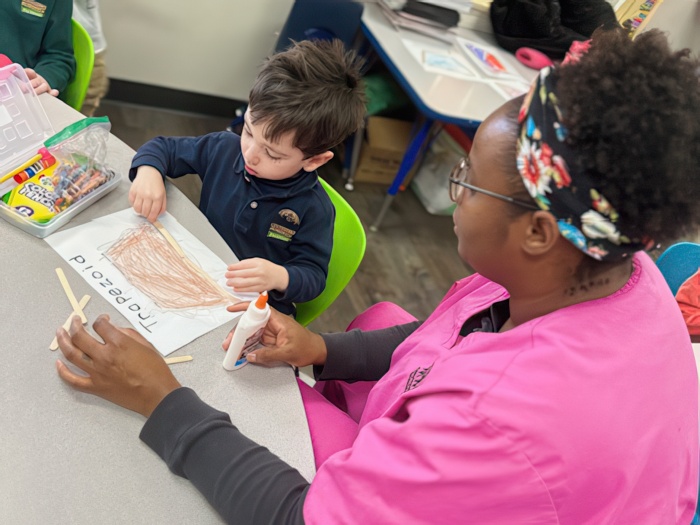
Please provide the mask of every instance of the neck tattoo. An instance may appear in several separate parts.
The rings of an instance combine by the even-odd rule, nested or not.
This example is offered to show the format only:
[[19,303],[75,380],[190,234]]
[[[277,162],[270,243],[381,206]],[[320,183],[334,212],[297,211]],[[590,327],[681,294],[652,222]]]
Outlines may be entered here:
[[606,276],[605,278],[591,279],[587,281],[581,282],[576,285],[572,286],[568,288],[564,291],[565,296],[570,297],[574,296],[580,293],[587,293],[593,289],[597,287],[608,285],[610,283],[610,279]]

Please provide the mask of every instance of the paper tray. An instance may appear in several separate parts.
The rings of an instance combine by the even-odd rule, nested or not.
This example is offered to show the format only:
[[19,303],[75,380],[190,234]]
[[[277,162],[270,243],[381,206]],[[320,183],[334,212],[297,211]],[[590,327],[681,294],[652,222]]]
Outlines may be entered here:
[[111,169],[106,169],[112,178],[78,202],[55,216],[49,221],[45,223],[38,223],[28,218],[21,215],[5,203],[0,200],[0,216],[7,221],[15,226],[28,233],[39,238],[44,238],[63,226],[79,213],[104,196],[113,190],[120,184],[122,177],[117,174]]

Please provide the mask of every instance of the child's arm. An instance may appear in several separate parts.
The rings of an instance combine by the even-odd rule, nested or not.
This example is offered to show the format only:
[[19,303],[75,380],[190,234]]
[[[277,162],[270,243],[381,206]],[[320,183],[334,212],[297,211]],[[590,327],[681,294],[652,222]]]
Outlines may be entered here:
[[164,177],[176,178],[188,174],[198,174],[203,181],[208,170],[220,170],[233,164],[232,153],[236,148],[239,137],[231,132],[220,132],[197,137],[157,137],[145,143],[137,152],[132,161],[129,177],[132,183],[128,198],[134,210],[152,222],[166,210],[166,196]]
[[[333,244],[333,226],[335,211],[326,193],[319,185],[319,197],[310,201],[301,218],[302,227],[296,232],[286,252],[286,261],[281,264],[277,264],[262,258],[249,258],[228,267],[226,274],[227,285],[239,292],[259,292],[267,290],[271,299],[283,302],[304,302],[312,300],[320,294],[325,287],[329,262]],[[280,242],[267,240],[264,242]]]
[[151,166],[164,176],[175,178],[189,174],[198,174],[203,180],[208,170],[214,169],[222,169],[233,164],[233,153],[237,148],[240,138],[231,132],[218,132],[196,137],[166,137],[160,136],[150,140],[139,148],[132,161],[128,177],[133,181],[136,176],[138,167],[145,165]]
[[162,174],[154,167],[146,165],[142,165],[137,168],[136,177],[133,182],[129,192],[129,201],[134,210],[140,215],[144,217],[150,222],[154,222],[160,215],[166,211],[166,194],[164,182]]
[[287,289],[289,282],[289,275],[287,271],[284,267],[262,258],[250,258],[229,266],[225,275],[227,279],[226,284],[238,292],[258,292],[275,290],[283,292]]
[[43,91],[55,90],[59,92],[65,89],[69,82],[73,78],[75,70],[75,61],[72,42],[72,30],[71,19],[73,6],[71,2],[53,2],[49,20],[46,26],[41,42],[40,55],[31,72],[38,76],[29,79],[38,84]]
[[284,302],[292,301],[297,303],[310,301],[320,295],[325,287],[328,274],[328,267],[333,247],[333,237],[335,214],[335,210],[325,191],[318,185],[319,198],[315,199],[304,212],[301,222],[301,226],[293,238],[287,251],[288,257],[283,265],[288,274],[288,284],[285,290],[273,290],[270,294],[271,299]]

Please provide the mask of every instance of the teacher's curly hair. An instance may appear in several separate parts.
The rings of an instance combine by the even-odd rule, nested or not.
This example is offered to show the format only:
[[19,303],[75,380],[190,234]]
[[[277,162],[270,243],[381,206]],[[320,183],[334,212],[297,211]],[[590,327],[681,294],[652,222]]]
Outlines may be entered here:
[[[688,50],[672,51],[665,35],[655,29],[643,33],[632,41],[623,30],[598,30],[593,35],[590,48],[579,61],[556,68],[556,98],[567,134],[566,141],[576,153],[578,165],[571,167],[590,178],[620,214],[616,224],[632,237],[652,239],[655,245],[665,246],[683,236],[697,234],[700,224],[700,63]],[[520,199],[530,198],[515,165],[519,127],[518,116],[524,97],[519,97],[505,104],[505,115],[512,124],[508,147],[512,144],[512,154],[504,157],[504,167],[513,174],[513,196]],[[512,207],[513,216],[525,212],[522,208]]]
[[700,220],[700,62],[688,50],[672,51],[665,35],[657,30],[650,30],[631,40],[623,31],[599,31],[593,35],[590,49],[579,62],[559,68],[557,94],[571,147],[577,151],[581,169],[596,181],[603,193],[618,211],[620,228],[635,236],[648,236],[661,245],[672,242],[685,233],[697,233]]

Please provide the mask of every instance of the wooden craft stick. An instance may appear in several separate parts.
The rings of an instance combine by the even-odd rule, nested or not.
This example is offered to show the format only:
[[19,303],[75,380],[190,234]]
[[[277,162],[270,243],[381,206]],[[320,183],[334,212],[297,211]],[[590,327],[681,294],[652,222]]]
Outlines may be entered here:
[[159,221],[155,221],[153,224],[168,242],[189,266],[204,278],[218,290],[220,290],[223,298],[237,302],[239,302],[237,298],[225,290],[215,281],[201,268],[192,262],[186,255],[178,243],[163,225]]
[[193,360],[193,356],[177,356],[179,357],[164,358],[165,361],[167,365],[173,364],[191,361]]
[[176,251],[181,257],[186,258],[186,256],[179,244],[162,224],[157,219],[153,224],[168,242]]
[[[74,310],[68,317],[63,326],[63,330],[68,330],[73,317],[77,314]],[[79,303],[78,303],[81,309],[84,308],[90,299],[90,295],[86,295],[82,297]],[[58,349],[58,342],[55,336],[49,347],[50,350],[54,351]]]
[[82,324],[87,324],[87,319],[76,299],[74,294],[68,282],[61,267],[55,269],[57,275],[63,287],[65,293],[73,308],[74,313],[80,316]]

